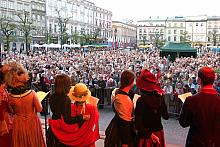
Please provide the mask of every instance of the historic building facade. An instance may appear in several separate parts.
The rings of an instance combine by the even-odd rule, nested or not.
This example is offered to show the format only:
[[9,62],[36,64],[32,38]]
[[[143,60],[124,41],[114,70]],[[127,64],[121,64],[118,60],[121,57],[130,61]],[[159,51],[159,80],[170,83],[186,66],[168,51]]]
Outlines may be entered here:
[[172,42],[179,42],[183,40],[183,36],[185,32],[186,28],[185,23],[185,18],[181,17],[175,17],[173,18],[167,18],[165,21],[165,25],[166,23],[165,28],[166,28],[165,31],[165,37],[167,41]]
[[112,38],[111,40],[113,49],[114,48],[125,48],[136,47],[137,39],[136,40],[137,34],[137,27],[135,25],[131,24],[124,23],[119,21],[113,21],[112,24]]
[[[13,32],[15,39],[10,44],[10,48],[19,50],[24,50],[25,47],[24,42],[24,34],[18,29],[20,25],[21,24],[17,23],[21,21],[18,16],[18,15],[22,15],[23,19],[24,17],[24,13],[28,14],[26,16],[29,22],[31,22],[31,27],[33,27],[32,31],[28,33],[30,33],[30,39],[34,42],[30,42],[32,43],[41,41],[44,38],[43,33],[46,26],[46,22],[45,18],[46,14],[45,4],[45,0],[1,0],[0,3],[0,18],[8,19],[9,20],[16,24],[17,26],[14,33]],[[4,40],[0,39],[1,44],[1,48],[3,48],[3,41]]]
[[[109,11],[96,6],[94,3],[84,0],[0,0],[0,18],[5,17],[10,18],[10,20],[16,23],[20,21],[17,14],[21,14],[28,13],[28,19],[32,22],[31,26],[34,28],[30,32],[30,36],[31,44],[56,43],[60,43],[60,35],[65,35],[68,39],[67,43],[74,43],[79,44],[83,35],[89,37],[96,35],[97,39],[102,43],[107,43],[107,40],[111,37],[112,23],[112,12]],[[20,49],[20,48],[24,49],[24,35],[17,28],[14,34],[16,35],[16,41],[10,43],[10,48]],[[0,32],[0,45],[3,49],[3,38]],[[62,29],[59,29],[61,25]],[[62,23],[59,22],[62,21]]]
[[[160,17],[154,18],[150,18],[146,20],[141,20],[137,22],[137,39],[138,45],[142,45],[143,43],[148,44],[153,44],[154,42],[153,38],[160,36],[160,40],[164,41],[165,43],[168,42],[181,42],[185,41],[190,42],[193,47],[199,47],[216,46],[220,45],[220,17],[218,16],[210,16],[203,15],[199,16],[176,17],[158,18]],[[153,31],[156,30],[158,31]]]
[[[46,1],[47,23],[47,27],[48,31],[52,33],[53,37],[57,38],[60,34],[60,26],[59,21],[60,21],[58,17],[60,17],[62,21],[68,20],[66,24],[66,33],[67,33],[69,37],[68,42],[71,43],[79,43],[73,41],[74,39],[71,39],[71,35],[73,38],[77,36],[78,36],[78,38],[82,35],[88,35],[92,36],[96,33],[98,33],[97,37],[99,37],[103,39],[103,40],[107,40],[110,34],[112,18],[112,12],[106,10],[98,7],[93,3],[88,1],[82,0],[48,0]],[[53,43],[58,43],[59,38],[58,40],[57,41]]]

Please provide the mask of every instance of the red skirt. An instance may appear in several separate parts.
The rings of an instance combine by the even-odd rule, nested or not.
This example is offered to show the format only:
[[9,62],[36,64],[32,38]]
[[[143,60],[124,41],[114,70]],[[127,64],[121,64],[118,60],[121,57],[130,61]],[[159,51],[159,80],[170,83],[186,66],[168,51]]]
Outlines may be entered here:
[[138,138],[138,143],[137,147],[166,147],[164,135],[164,131],[162,129],[161,131],[153,132],[152,133],[158,137],[160,142],[160,144],[156,143],[155,144],[151,138],[150,136],[148,139]]
[[9,134],[5,134],[2,136],[0,136],[0,146],[5,147],[11,147],[12,146],[11,141],[12,143],[12,131],[9,131]]

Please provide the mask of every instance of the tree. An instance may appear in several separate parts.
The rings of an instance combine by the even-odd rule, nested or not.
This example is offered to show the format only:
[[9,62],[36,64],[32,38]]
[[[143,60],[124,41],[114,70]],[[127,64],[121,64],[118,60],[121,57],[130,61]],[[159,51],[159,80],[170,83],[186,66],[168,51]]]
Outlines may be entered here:
[[19,30],[24,34],[25,41],[26,53],[29,54],[30,45],[31,35],[31,31],[35,29],[35,27],[33,25],[33,20],[32,20],[29,12],[25,11],[24,12],[24,13],[17,14],[17,15],[20,20],[19,22],[20,22]]
[[0,18],[0,32],[1,30],[3,37],[3,41],[5,38],[6,42],[6,50],[9,51],[10,42],[13,40],[13,36],[15,32],[16,25],[13,23],[11,22],[13,21],[8,18]]
[[97,27],[99,28],[96,28],[94,34],[93,33],[95,43],[97,43],[97,39],[101,31],[101,28]]
[[91,44],[91,40],[93,40],[93,39],[92,35],[88,34],[83,34],[83,35],[85,39],[85,43],[87,44]]
[[151,38],[151,42],[153,42],[154,46],[157,48],[162,47],[164,45],[165,41],[164,39],[163,41],[163,35],[161,31],[159,31],[156,29],[153,34],[152,34],[150,38]]
[[217,30],[215,29],[213,29],[213,30],[209,32],[209,37],[211,40],[213,44],[213,46],[216,46],[219,42],[219,35]]
[[187,31],[183,31],[185,32],[181,33],[180,40],[181,43],[190,43],[191,42],[190,39],[190,34],[189,36]]
[[142,36],[142,40],[144,47],[146,44],[147,38],[145,37],[147,36]]
[[73,31],[71,37],[71,42],[74,42],[74,44],[78,44],[78,42],[80,38],[80,36],[78,32],[73,33]]
[[59,30],[60,31],[59,36],[61,43],[61,47],[62,49],[62,45],[66,43],[68,39],[68,34],[66,33],[67,29],[67,24],[69,21],[71,17],[69,17],[63,18],[60,13],[61,13],[61,10],[56,10],[56,11],[58,15],[58,19],[57,17],[58,22]]
[[46,29],[45,30],[44,34],[45,38],[45,41],[44,39],[45,43],[50,44],[48,43],[52,43],[52,35],[50,31]]

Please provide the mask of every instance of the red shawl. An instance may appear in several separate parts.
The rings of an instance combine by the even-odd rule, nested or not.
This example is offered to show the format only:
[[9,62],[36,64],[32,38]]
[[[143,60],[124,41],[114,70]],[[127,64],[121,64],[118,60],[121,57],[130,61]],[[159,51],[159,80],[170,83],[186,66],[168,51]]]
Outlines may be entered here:
[[[50,119],[49,122],[50,127],[53,133],[57,138],[58,140],[64,144],[71,146],[78,146],[76,147],[88,146],[95,143],[99,138],[99,132],[98,125],[99,115],[97,107],[93,106],[90,104],[86,104],[85,110],[85,114],[90,114],[90,118],[89,120],[84,122],[82,126],[79,128],[78,124],[66,124],[63,119],[58,120],[54,120]],[[75,112],[76,108],[77,110],[83,108],[78,106],[77,108],[75,104],[72,104],[71,108],[72,114],[72,116],[76,116]]]

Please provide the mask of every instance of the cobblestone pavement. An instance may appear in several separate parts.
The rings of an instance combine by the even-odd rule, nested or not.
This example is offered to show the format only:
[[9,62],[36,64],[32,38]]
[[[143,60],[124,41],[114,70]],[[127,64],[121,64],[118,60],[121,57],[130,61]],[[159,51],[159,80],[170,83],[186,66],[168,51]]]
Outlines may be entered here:
[[[177,120],[174,118],[170,118],[168,121],[164,120],[162,121],[163,123],[164,130],[165,134],[165,138],[167,145],[167,147],[183,147],[185,143],[186,136],[188,131],[188,128],[183,128],[179,125],[178,120]],[[101,138],[96,142],[96,146],[99,147],[103,147],[104,145],[104,132],[110,121],[113,118],[114,114],[111,108],[107,108],[99,110],[100,114],[99,124],[100,136]],[[44,125],[44,117],[41,116],[41,120],[43,128],[45,128]]]

